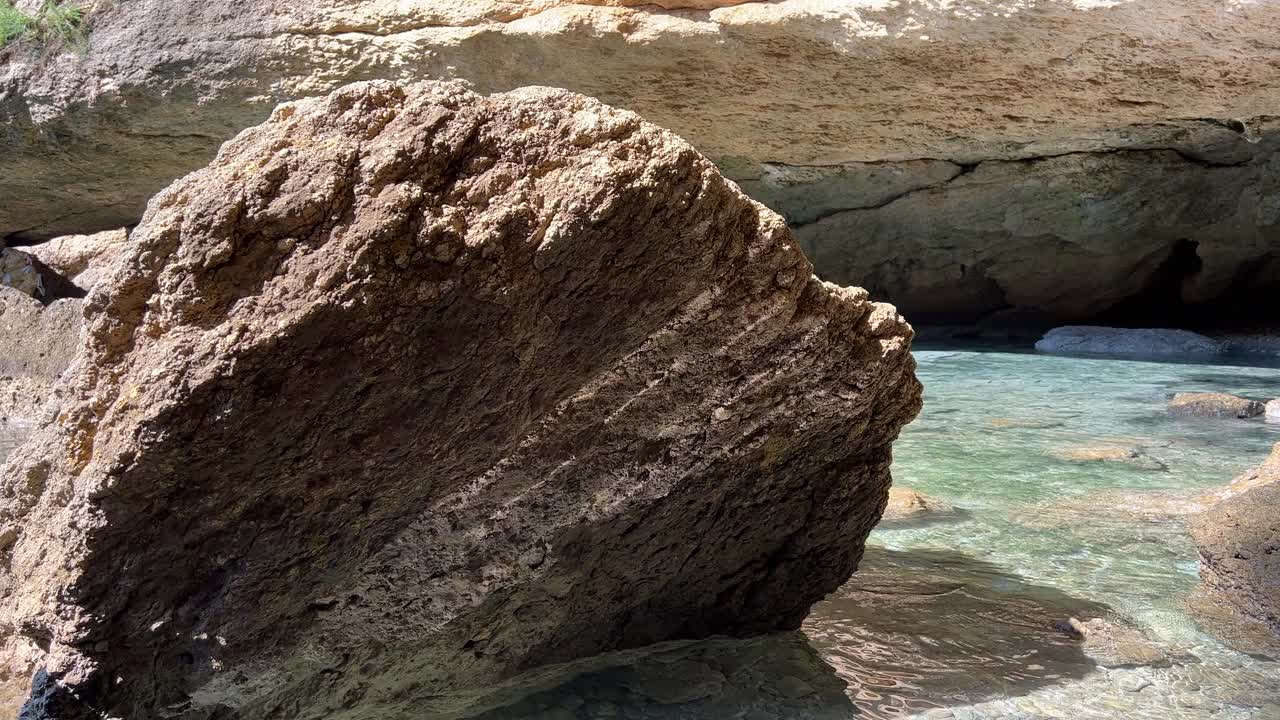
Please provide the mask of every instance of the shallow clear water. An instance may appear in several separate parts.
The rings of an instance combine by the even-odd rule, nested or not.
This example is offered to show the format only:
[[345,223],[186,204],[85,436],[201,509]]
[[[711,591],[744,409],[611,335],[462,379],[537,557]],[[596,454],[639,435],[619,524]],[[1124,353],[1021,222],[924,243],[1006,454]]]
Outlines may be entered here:
[[[1221,391],[1259,398],[1280,397],[1280,372],[1274,368],[1124,361],[1018,353],[924,350],[915,353],[925,390],[925,411],[895,445],[895,481],[955,505],[957,512],[934,523],[877,528],[861,572],[842,590],[816,607],[804,629],[820,652],[850,684],[850,693],[865,717],[902,717],[935,708],[932,716],[971,718],[1184,718],[1221,717],[1280,718],[1280,664],[1229,649],[1198,626],[1185,606],[1197,583],[1196,553],[1179,517],[1165,512],[1257,465],[1280,438],[1280,426],[1256,420],[1174,419],[1164,411],[1169,395],[1179,391]],[[1105,667],[1082,650],[1079,642],[1051,629],[1055,617],[1105,618],[1145,635],[1169,667]],[[1079,461],[1081,452],[1099,446],[1124,448],[1137,456],[1124,461]]]

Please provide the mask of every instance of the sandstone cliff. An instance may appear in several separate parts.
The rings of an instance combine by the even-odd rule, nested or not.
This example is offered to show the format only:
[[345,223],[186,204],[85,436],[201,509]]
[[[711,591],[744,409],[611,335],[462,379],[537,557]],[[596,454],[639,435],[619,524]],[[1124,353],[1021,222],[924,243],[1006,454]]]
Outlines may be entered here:
[[686,137],[751,194],[788,217],[824,279],[861,285],[923,320],[1042,317],[1064,320],[1159,309],[1166,321],[1181,308],[1236,299],[1247,309],[1258,291],[1280,288],[1280,161],[1276,158],[1280,87],[1280,3],[1246,0],[985,0],[975,3],[842,1],[624,0],[446,0],[280,3],[257,0],[129,0],[96,13],[87,56],[15,49],[0,71],[0,198],[0,236],[23,241],[136,223],[146,199],[171,180],[206,163],[221,142],[264,118],[276,102],[321,93],[359,78],[462,78],[484,93],[537,83],[568,88],[632,110]]
[[443,717],[481,709],[520,671],[662,640],[796,628],[814,601],[849,577],[887,497],[891,441],[920,408],[907,327],[891,306],[869,302],[865,291],[820,282],[780,218],[744,196],[687,143],[637,117],[565,91],[530,89],[484,99],[454,85],[374,82],[277,109],[269,121],[226,144],[214,162],[158,194],[108,277],[91,290],[81,353],[63,379],[63,409],[11,457],[2,474],[0,614],[8,682],[32,685],[29,717],[69,719],[103,712],[122,717],[352,718]]

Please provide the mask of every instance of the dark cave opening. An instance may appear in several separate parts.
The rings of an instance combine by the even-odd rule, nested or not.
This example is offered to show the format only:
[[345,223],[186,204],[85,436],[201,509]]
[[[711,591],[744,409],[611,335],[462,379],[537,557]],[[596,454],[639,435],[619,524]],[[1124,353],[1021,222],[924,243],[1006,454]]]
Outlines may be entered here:
[[1267,301],[1268,294],[1280,275],[1280,258],[1271,253],[1241,264],[1231,281],[1227,292],[1202,302],[1186,302],[1183,285],[1202,271],[1204,262],[1199,256],[1199,242],[1183,239],[1176,242],[1142,290],[1099,316],[1098,324],[1126,327],[1174,327],[1205,331],[1270,330],[1280,326],[1276,303]]
[[1188,308],[1184,300],[1182,290],[1184,282],[1199,273],[1204,265],[1198,251],[1200,242],[1181,238],[1173,244],[1166,257],[1152,274],[1143,289],[1104,312],[1099,319],[1102,324],[1137,327],[1158,327],[1168,325],[1173,318],[1186,318]]

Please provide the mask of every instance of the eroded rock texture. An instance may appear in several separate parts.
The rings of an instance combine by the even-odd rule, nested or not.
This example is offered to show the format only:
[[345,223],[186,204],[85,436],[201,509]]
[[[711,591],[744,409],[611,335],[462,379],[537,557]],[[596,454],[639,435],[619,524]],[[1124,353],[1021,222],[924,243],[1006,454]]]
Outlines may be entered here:
[[82,351],[63,383],[69,398],[59,415],[12,457],[3,474],[3,622],[9,678],[24,683],[39,670],[29,711],[36,717],[80,717],[91,707],[123,717],[441,718],[482,709],[517,672],[610,650],[719,633],[742,635],[798,626],[812,602],[847,579],[886,500],[892,439],[920,407],[906,325],[892,307],[869,302],[865,291],[819,282],[780,218],[745,197],[690,145],[632,115],[563,91],[527,89],[486,99],[453,85],[376,82],[278,109],[268,121],[224,146],[215,162],[157,195],[108,279],[94,287]]
[[1190,529],[1200,553],[1200,576],[1204,589],[1213,600],[1267,626],[1275,635],[1280,636],[1280,443],[1265,463],[1233,481],[1223,499],[1192,519]]
[[0,198],[0,236],[38,238],[136,223],[146,199],[174,178],[203,165],[237,130],[261,121],[278,101],[319,94],[352,80],[462,78],[484,93],[533,84],[565,87],[635,111],[687,138],[752,195],[787,216],[824,279],[861,285],[920,319],[1008,324],[1111,316],[1148,323],[1231,301],[1236,314],[1261,310],[1253,297],[1280,287],[1280,197],[1276,97],[1280,96],[1280,3],[1249,0],[981,0],[977,2],[750,0],[466,0],[269,2],[265,0],[134,0],[99,5],[86,57],[18,48],[0,68]]
[[0,286],[0,421],[34,420],[49,397],[58,378],[71,362],[76,353],[82,321],[82,301],[75,299],[60,299],[46,306],[15,288]]

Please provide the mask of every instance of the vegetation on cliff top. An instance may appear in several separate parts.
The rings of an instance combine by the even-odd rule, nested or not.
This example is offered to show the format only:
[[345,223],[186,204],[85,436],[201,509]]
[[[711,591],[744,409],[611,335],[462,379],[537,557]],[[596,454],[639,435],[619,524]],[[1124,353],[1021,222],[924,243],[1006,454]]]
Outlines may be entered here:
[[72,49],[83,49],[87,39],[84,10],[76,5],[64,4],[55,0],[46,0],[35,14],[28,14],[13,6],[12,0],[0,0],[0,50],[19,40],[33,39],[41,43],[61,42]]

